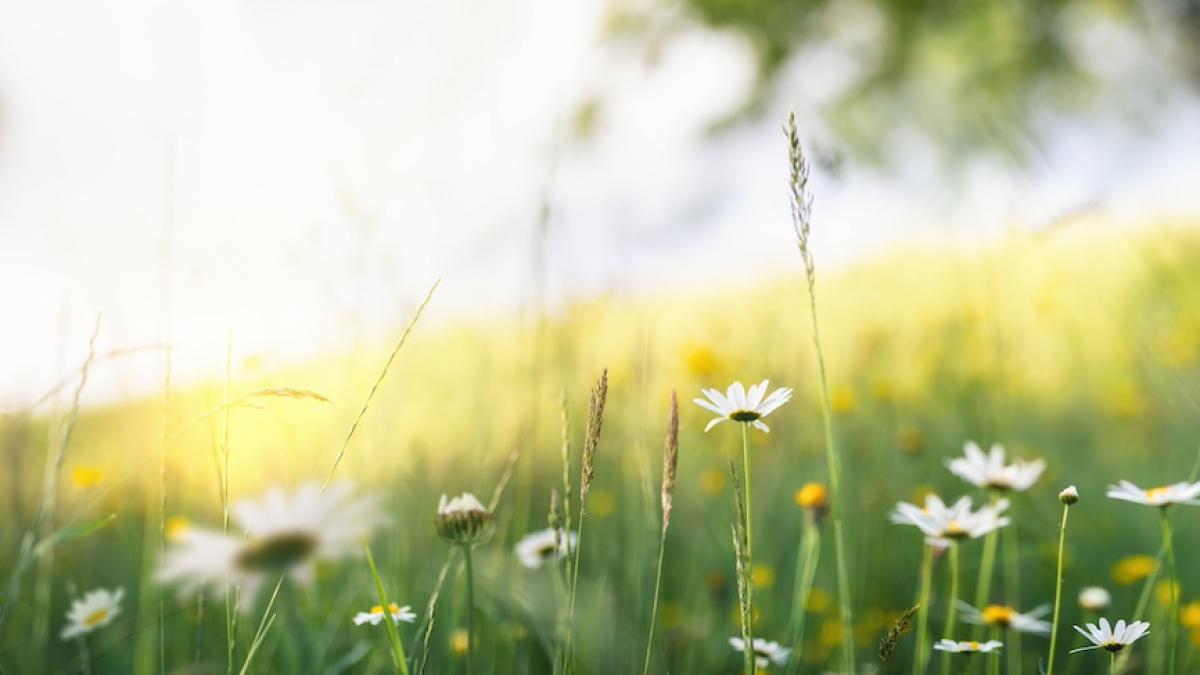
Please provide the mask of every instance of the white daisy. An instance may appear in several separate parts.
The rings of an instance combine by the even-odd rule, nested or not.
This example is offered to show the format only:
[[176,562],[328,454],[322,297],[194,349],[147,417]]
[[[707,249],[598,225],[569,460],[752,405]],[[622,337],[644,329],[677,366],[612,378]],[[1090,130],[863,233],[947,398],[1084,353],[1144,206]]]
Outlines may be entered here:
[[990,653],[998,650],[1003,646],[1001,642],[996,640],[992,640],[982,643],[974,641],[956,641],[948,639],[942,639],[932,647],[935,650],[953,653],[963,653],[967,654],[980,653]]
[[63,641],[84,635],[112,622],[119,613],[124,590],[119,588],[112,592],[101,588],[90,591],[81,598],[75,599],[67,613],[67,623],[61,634]]
[[[362,625],[368,623],[374,626],[380,624],[384,618],[384,612],[383,607],[379,605],[375,605],[366,612],[359,612],[354,616],[353,621],[356,625]],[[410,606],[399,606],[395,603],[389,603],[388,610],[394,623],[406,622],[411,624],[416,618],[416,614],[412,612]]]
[[908,503],[899,503],[890,516],[893,523],[917,526],[926,536],[928,544],[946,546],[956,540],[981,537],[1012,522],[1008,517],[1002,515],[1008,506],[1008,500],[1002,499],[971,512],[971,497],[963,497],[948,507],[937,495],[930,494],[926,498],[924,509]]
[[988,605],[982,609],[978,609],[962,601],[958,601],[957,606],[965,622],[978,625],[984,625],[1005,628],[1011,628],[1020,632],[1047,634],[1051,629],[1051,623],[1039,619],[1050,611],[1050,605],[1041,605],[1026,613],[1020,613],[1011,607],[1000,605]]
[[[245,531],[245,538],[228,536],[216,531],[193,527],[180,534],[166,556],[159,580],[169,583],[179,583],[184,593],[190,593],[210,584],[216,586],[226,581],[240,587],[243,599],[253,599],[263,582],[285,573],[304,584],[312,581],[315,561],[335,559],[361,554],[362,543],[382,520],[374,498],[355,496],[348,484],[335,484],[322,494],[319,484],[311,483],[303,486],[290,496],[275,488],[269,490],[259,503],[243,499],[232,507],[232,518]],[[250,611],[252,602],[239,603],[244,611]]]
[[575,547],[577,534],[573,532],[568,533],[550,528],[526,535],[518,542],[514,549],[522,565],[530,569],[540,568],[545,562],[562,560],[569,552],[573,552]]
[[718,415],[706,425],[705,432],[723,421],[734,421],[752,425],[765,432],[769,432],[769,427],[760,420],[790,400],[793,392],[792,388],[779,388],[764,397],[768,388],[769,380],[764,380],[757,385],[752,385],[747,393],[741,382],[736,382],[729,386],[725,394],[715,389],[703,389],[702,392],[708,399],[694,398],[696,404]]
[[1045,462],[1041,460],[1026,462],[1022,460],[1014,460],[1012,464],[1005,465],[1005,449],[1000,444],[993,444],[986,456],[975,441],[969,441],[964,444],[964,457],[947,460],[947,466],[951,472],[978,487],[1003,491],[1024,491],[1034,484],[1045,469]]
[[1078,597],[1078,601],[1081,608],[1086,610],[1098,612],[1107,609],[1111,602],[1111,595],[1105,588],[1096,586],[1083,588]]
[[1119,652],[1148,633],[1150,624],[1143,621],[1135,621],[1127,625],[1124,620],[1119,620],[1113,628],[1105,618],[1099,618],[1099,628],[1094,624],[1086,624],[1087,631],[1077,625],[1072,627],[1091,642],[1092,646],[1071,650],[1071,654],[1079,652],[1097,649],[1103,649],[1110,652]]
[[[758,638],[754,638],[753,645],[755,664],[757,668],[764,669],[772,665],[785,665],[792,650],[782,647],[779,643]],[[728,643],[738,652],[744,652],[745,641],[740,637],[731,637]]]
[[1129,481],[1121,480],[1117,485],[1109,487],[1106,495],[1110,498],[1156,507],[1166,507],[1177,504],[1200,505],[1200,482],[1191,483],[1187,482],[1180,482],[1165,486],[1157,487],[1144,490]]

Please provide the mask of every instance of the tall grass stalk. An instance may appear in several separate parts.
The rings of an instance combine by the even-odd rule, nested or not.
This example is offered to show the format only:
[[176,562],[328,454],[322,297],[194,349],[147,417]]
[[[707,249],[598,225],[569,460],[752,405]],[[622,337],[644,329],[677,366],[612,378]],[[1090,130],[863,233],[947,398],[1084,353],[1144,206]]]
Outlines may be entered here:
[[321,491],[325,492],[337,468],[344,457],[350,442],[397,355],[406,342],[420,317],[432,298],[441,280],[437,279],[432,285],[396,344],[372,386],[358,414],[352,423],[335,457],[328,473],[322,485]]
[[286,577],[286,573],[281,575],[277,582],[249,647],[246,658],[239,671],[239,675],[247,675],[251,670],[252,664],[276,619],[277,615],[273,610],[281,587]]
[[1055,662],[1057,640],[1059,625],[1061,605],[1065,541],[1070,504],[1064,503],[1060,528],[1057,559],[1054,609],[1052,619],[1051,635],[1048,654],[1046,675],[1053,675]]
[[789,620],[789,639],[793,649],[793,658],[789,659],[788,673],[795,673],[799,671],[803,653],[803,645],[809,600],[813,586],[820,556],[820,546],[821,536],[819,524],[806,514],[797,558],[794,595]]
[[382,580],[379,574],[370,546],[364,544],[364,549],[369,567],[384,616],[382,623],[384,624],[395,671],[401,675],[408,675],[409,671],[403,645],[396,624],[391,615],[390,603]]
[[472,556],[472,546],[468,545],[462,547],[463,551],[467,590],[467,601],[466,620],[467,628],[466,675],[473,675],[474,632],[474,616],[475,612],[474,591],[474,578]]
[[[957,604],[959,588],[959,544],[951,543],[948,548],[950,587],[946,610],[946,618],[944,626],[944,637],[953,640],[956,621]],[[950,675],[950,652],[944,652],[942,659],[942,675]]]
[[[1021,608],[1019,577],[1020,571],[1017,525],[1014,520],[1008,527],[1004,528],[1005,587],[1008,607]],[[1021,633],[1010,627],[1007,632],[1006,656],[1007,668],[1009,675],[1021,675],[1022,655]]]
[[[230,516],[229,483],[230,459],[231,407],[225,407],[222,424],[221,463],[219,492],[222,512],[222,534],[228,536]],[[223,583],[224,606],[224,618],[226,637],[226,675],[232,675],[234,666],[236,647],[236,590],[227,577]],[[224,401],[230,400],[232,383],[232,327],[227,329],[224,388]]]
[[[88,381],[91,366],[95,357],[95,344],[100,330],[101,318],[97,315],[88,344],[88,353],[79,372],[78,383],[73,393],[71,404],[53,451],[48,453],[43,475],[42,493],[33,522],[22,539],[21,546],[7,584],[7,592],[0,608],[0,629],[5,624],[22,583],[24,575],[29,566],[36,558],[38,578],[45,579],[48,584],[53,572],[53,547],[38,545],[49,539],[48,533],[52,532],[57,509],[59,490],[59,479],[78,417],[82,393]],[[38,617],[49,619],[49,590],[48,585],[44,600],[46,606],[38,608]],[[34,647],[35,657],[40,658],[41,651]]]
[[577,529],[574,562],[570,582],[570,597],[568,605],[567,634],[567,644],[564,655],[564,666],[563,671],[569,673],[573,670],[574,652],[575,614],[583,539],[584,523],[586,519],[586,500],[594,477],[595,465],[595,454],[602,428],[608,388],[608,372],[606,368],[592,390],[589,399],[588,414],[581,457],[579,520]]
[[753,644],[753,624],[752,601],[753,586],[749,561],[746,520],[741,484],[733,458],[728,458],[728,467],[734,488],[735,506],[735,518],[732,528],[739,606],[739,613],[743,643],[744,675],[755,675],[756,671]]
[[819,328],[816,293],[816,271],[810,243],[812,196],[808,190],[809,168],[798,137],[794,113],[790,113],[784,128],[789,148],[791,217],[799,251],[805,267],[813,332],[812,336],[818,363],[821,407],[827,460],[831,490],[831,517],[833,526],[841,631],[843,670],[849,673],[856,673],[852,607],[843,530],[843,518],[846,502],[840,475],[840,459],[833,434],[829,387]]
[[925,543],[923,550],[919,585],[916,642],[914,648],[913,675],[922,675],[925,671],[929,651],[928,644],[928,626],[929,608],[932,589],[932,576],[934,547]]
[[651,615],[649,625],[643,671],[643,675],[648,675],[659,603],[667,531],[669,527],[672,511],[678,459],[678,441],[679,419],[676,393],[672,390],[668,426],[664,450],[661,495],[662,519]]

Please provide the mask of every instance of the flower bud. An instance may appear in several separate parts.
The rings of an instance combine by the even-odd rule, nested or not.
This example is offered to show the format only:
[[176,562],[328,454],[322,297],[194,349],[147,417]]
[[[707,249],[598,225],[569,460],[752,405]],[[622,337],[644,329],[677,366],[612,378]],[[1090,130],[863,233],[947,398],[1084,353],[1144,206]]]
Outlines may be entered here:
[[1074,485],[1071,485],[1064,489],[1059,494],[1059,501],[1064,504],[1069,505],[1076,503],[1079,499],[1078,491]]
[[460,496],[448,500],[445,494],[441,497],[435,523],[439,535],[443,538],[460,545],[469,546],[485,543],[493,536],[495,528],[492,513],[485,508],[472,493],[464,493]]

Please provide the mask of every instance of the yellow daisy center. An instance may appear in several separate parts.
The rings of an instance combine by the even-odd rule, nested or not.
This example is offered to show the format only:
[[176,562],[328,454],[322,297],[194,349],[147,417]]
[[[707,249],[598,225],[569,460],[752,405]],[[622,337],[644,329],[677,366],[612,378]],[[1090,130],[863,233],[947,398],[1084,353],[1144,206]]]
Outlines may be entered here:
[[86,627],[93,628],[105,620],[109,615],[109,608],[100,608],[85,617],[83,622]]
[[965,643],[968,650],[974,651],[978,651],[981,646],[979,642],[973,641],[969,641]]
[[[376,605],[371,607],[369,613],[372,614],[383,614],[383,609],[381,605]],[[399,606],[395,603],[389,603],[388,609],[390,613],[395,614],[399,612],[400,610]]]
[[1168,495],[1170,490],[1168,486],[1159,486],[1161,487],[1156,487],[1145,490],[1145,494],[1146,498],[1153,501],[1164,498]]
[[962,539],[966,538],[970,535],[958,520],[950,520],[947,524],[944,530],[944,536],[951,539]]
[[1002,626],[1009,626],[1016,613],[1014,609],[1010,607],[997,605],[989,605],[983,609],[981,613],[984,622],[989,625]]

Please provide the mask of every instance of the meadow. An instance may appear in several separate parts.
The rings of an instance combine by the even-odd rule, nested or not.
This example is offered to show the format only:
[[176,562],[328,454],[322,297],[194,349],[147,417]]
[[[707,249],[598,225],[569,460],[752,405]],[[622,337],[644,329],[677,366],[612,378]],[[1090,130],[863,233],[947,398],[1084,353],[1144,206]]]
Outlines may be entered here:
[[[1033,233],[1023,229],[975,246],[913,245],[835,272],[818,269],[817,287],[832,429],[841,458],[841,490],[834,505],[842,519],[851,632],[842,627],[832,520],[810,507],[830,481],[806,279],[799,255],[795,277],[580,301],[549,312],[454,321],[438,320],[437,293],[383,375],[398,336],[307,363],[276,363],[267,355],[242,353],[232,333],[227,378],[171,389],[169,396],[95,407],[75,376],[58,400],[0,417],[4,462],[0,578],[7,581],[0,656],[2,673],[320,673],[466,673],[470,622],[473,673],[643,673],[652,612],[656,612],[649,673],[730,673],[744,668],[729,639],[742,634],[734,540],[736,471],[751,473],[753,634],[795,650],[769,672],[842,672],[847,646],[861,672],[910,673],[924,651],[927,672],[1033,673],[1047,667],[1048,637],[958,624],[947,636],[950,557],[925,546],[919,529],[889,521],[897,503],[969,495],[981,506],[990,497],[946,468],[968,440],[1005,446],[1009,455],[1047,463],[1030,489],[1012,492],[985,602],[1024,611],[1054,602],[1063,488],[1077,486],[1063,548],[1063,589],[1055,673],[1098,673],[1111,666],[1104,650],[1066,654],[1088,643],[1070,627],[1096,617],[1076,600],[1085,587],[1100,586],[1112,595],[1105,617],[1149,620],[1150,634],[1121,652],[1126,673],[1200,672],[1199,511],[1172,506],[1180,595],[1178,665],[1168,669],[1171,588],[1155,573],[1161,538],[1156,510],[1104,497],[1107,487],[1124,478],[1144,487],[1193,479],[1200,446],[1200,236],[1193,222],[1118,224],[1087,216]],[[187,543],[189,531],[221,532],[223,494],[235,508],[229,534],[238,536],[238,503],[248,500],[270,511],[272,485],[291,493],[327,479],[343,500],[376,499],[344,533],[345,554],[242,593],[228,613],[221,583],[188,594],[179,582],[161,583],[163,554]],[[607,368],[607,391],[577,554],[529,569],[513,550],[524,535],[548,528],[555,492],[579,526],[581,453],[588,451],[589,392]],[[769,416],[770,434],[750,428],[746,467],[737,423],[704,428],[713,415],[692,402],[705,389],[766,380],[795,394]],[[438,535],[438,498],[465,492],[491,506],[490,537],[468,550]],[[661,477],[672,390],[679,399],[678,466],[657,610],[653,607],[661,527]],[[94,588],[124,589],[115,612],[82,636],[61,639],[72,602]],[[974,601],[985,552],[984,540],[956,541],[960,600]],[[944,656],[929,649],[936,639],[1003,641],[999,655]],[[414,621],[354,623],[355,615],[381,603],[380,594],[413,611]],[[918,649],[917,614],[925,553],[931,566],[927,641]],[[88,369],[118,368],[126,357],[100,351]],[[470,615],[462,553],[471,551],[474,613]],[[574,621],[566,619],[572,570],[578,569]],[[46,522],[35,528],[47,489],[57,494]],[[803,543],[806,526],[822,536],[816,554]],[[811,592],[797,593],[807,562],[813,566]],[[879,643],[898,628],[885,661]],[[256,548],[268,570],[275,552]],[[563,439],[570,462],[564,488]]]

